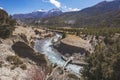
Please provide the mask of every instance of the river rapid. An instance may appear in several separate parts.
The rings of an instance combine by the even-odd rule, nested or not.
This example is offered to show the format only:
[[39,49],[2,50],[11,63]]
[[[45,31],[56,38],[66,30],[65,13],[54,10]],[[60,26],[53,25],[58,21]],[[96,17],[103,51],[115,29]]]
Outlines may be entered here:
[[[63,37],[59,34],[57,34],[53,37],[44,39],[38,40],[35,41],[35,45],[34,48],[36,51],[46,55],[51,63],[56,64],[62,67],[64,66],[65,62],[62,57],[60,53],[55,49],[54,49],[52,45],[53,45],[53,39],[55,43],[56,42],[61,38]],[[79,73],[81,68],[83,67],[76,65],[72,64],[68,64],[66,67],[66,69],[72,73],[80,75],[79,74],[81,73]]]

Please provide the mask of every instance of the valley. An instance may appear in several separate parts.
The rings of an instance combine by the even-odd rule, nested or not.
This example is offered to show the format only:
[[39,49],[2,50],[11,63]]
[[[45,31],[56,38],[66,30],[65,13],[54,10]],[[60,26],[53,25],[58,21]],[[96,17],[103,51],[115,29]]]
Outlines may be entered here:
[[[91,6],[81,9],[75,8],[71,8],[64,5],[66,2],[63,4],[59,2],[63,1],[55,0],[50,0],[42,1],[41,5],[39,5],[42,9],[38,10],[33,9],[32,13],[31,11],[33,7],[36,8],[38,3],[33,6],[33,1],[31,0],[31,3],[25,0],[26,2],[22,0],[24,5],[22,6],[16,5],[17,9],[12,11],[17,13],[11,14],[12,9],[9,12],[8,7],[4,8],[0,7],[0,80],[119,80],[120,78],[120,21],[120,0],[103,1],[95,3]],[[43,6],[43,3],[49,5],[49,9],[48,6]],[[78,3],[71,3],[78,6]],[[49,3],[55,6],[54,8]],[[21,13],[17,10],[21,10]],[[25,10],[29,10],[26,13]],[[30,3],[28,7],[28,3]],[[51,7],[54,9],[50,9]]]

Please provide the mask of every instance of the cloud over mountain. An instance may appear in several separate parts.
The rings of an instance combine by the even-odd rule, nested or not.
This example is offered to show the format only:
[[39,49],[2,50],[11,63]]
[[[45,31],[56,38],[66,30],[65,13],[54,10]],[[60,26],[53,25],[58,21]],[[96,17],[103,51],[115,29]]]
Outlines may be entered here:
[[44,2],[48,2],[54,5],[58,8],[62,7],[61,6],[61,3],[57,0],[43,0]]
[[81,9],[77,8],[72,8],[65,5],[61,5],[63,4],[57,0],[43,0],[43,2],[48,2],[54,5],[58,8],[62,9],[64,12],[75,11],[79,11]]
[[50,2],[51,3],[57,7],[58,8],[62,7],[61,6],[61,3],[59,1],[55,0],[49,0]]

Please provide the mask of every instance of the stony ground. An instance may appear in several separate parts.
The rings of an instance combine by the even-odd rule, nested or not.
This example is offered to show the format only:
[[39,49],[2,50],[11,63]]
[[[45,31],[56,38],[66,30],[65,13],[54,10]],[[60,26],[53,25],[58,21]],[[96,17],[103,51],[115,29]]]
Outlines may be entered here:
[[[19,41],[23,42],[29,46],[31,46],[31,42],[35,40],[37,38],[42,38],[46,37],[43,35],[52,35],[52,33],[46,33],[46,31],[41,29],[34,28],[34,29],[30,27],[28,27],[16,26],[15,31],[13,33],[12,37],[5,39],[1,39],[0,37],[0,80],[43,80],[44,77],[45,79],[45,75],[42,70],[40,66],[37,66],[35,62],[30,60],[26,58],[23,58],[17,55],[12,48],[12,45]],[[35,30],[37,30],[39,33],[36,34]],[[24,52],[23,54],[25,54]],[[24,49],[24,46],[23,47]]]
[[[26,62],[24,63],[27,65],[27,69],[25,70],[24,70],[19,67],[14,68],[16,69],[10,69],[15,65],[11,65],[11,63],[7,61],[6,60],[7,57],[10,56],[15,56],[15,54],[13,50],[11,49],[12,41],[11,41],[7,39],[8,40],[4,40],[0,39],[2,40],[0,46],[0,66],[1,64],[0,69],[0,80],[27,80],[28,78],[26,74],[28,73],[28,71],[32,66],[32,65]],[[9,41],[9,45],[8,43]]]

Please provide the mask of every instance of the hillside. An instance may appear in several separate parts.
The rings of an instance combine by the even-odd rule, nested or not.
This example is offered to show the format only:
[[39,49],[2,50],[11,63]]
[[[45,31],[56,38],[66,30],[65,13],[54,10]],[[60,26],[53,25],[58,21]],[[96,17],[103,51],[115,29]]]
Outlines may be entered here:
[[9,37],[14,29],[15,21],[12,19],[11,18],[5,10],[1,9],[0,10],[0,38],[5,38]]
[[58,26],[65,27],[67,26],[74,27],[72,26],[77,27],[119,27],[120,23],[119,25],[120,19],[119,21],[120,16],[119,15],[120,9],[119,5],[120,7],[120,0],[114,0],[112,1],[103,1],[93,6],[83,9],[80,11],[64,12],[63,12],[59,9],[53,9],[45,12],[41,11],[34,12],[26,14],[17,14],[13,15],[13,18],[18,20],[18,23],[22,23],[21,22],[25,24],[33,25],[37,25],[38,27],[38,25],[49,26]]
[[91,7],[89,7],[77,12],[71,12],[63,13],[62,15],[55,17],[44,19],[42,19],[41,23],[42,25],[46,25],[46,23],[45,23],[47,20],[47,25],[62,26],[68,26],[83,27],[117,27],[120,25],[119,22],[120,15],[119,17],[120,7],[119,9],[120,4],[120,0],[116,0],[112,1],[104,1],[97,4]]
[[1,9],[0,10],[0,25],[8,24],[9,22],[9,20],[7,12]]

